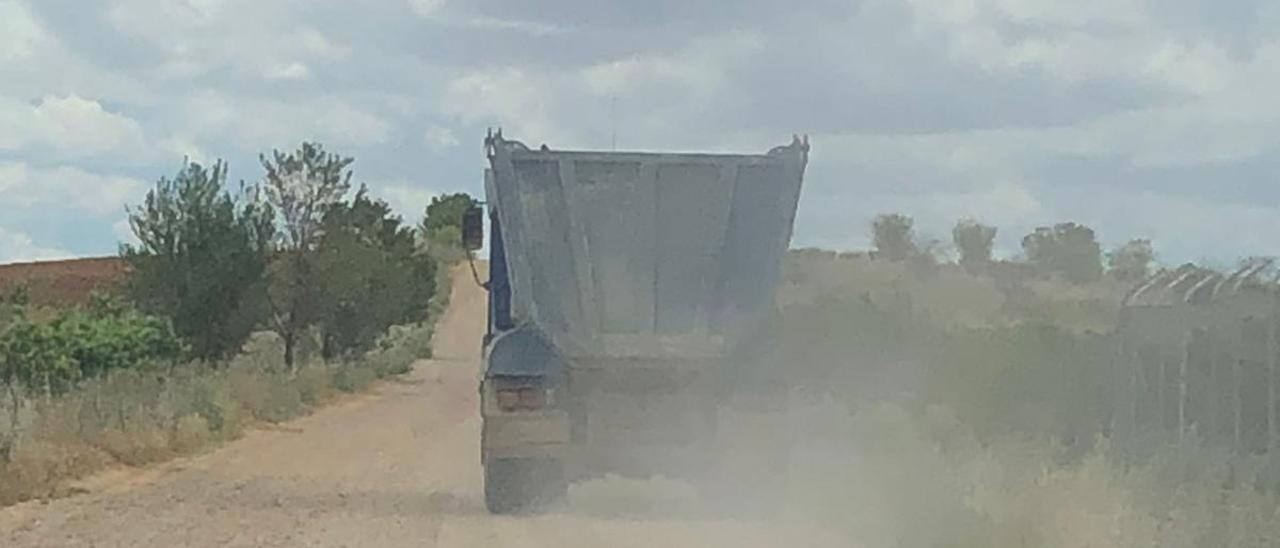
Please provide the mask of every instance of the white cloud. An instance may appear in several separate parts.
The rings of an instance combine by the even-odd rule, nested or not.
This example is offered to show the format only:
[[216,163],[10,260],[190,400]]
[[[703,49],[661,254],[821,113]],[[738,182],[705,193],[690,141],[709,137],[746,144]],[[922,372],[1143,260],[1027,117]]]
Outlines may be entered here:
[[468,12],[465,5],[458,9],[448,9],[458,4],[450,5],[448,0],[407,0],[410,11],[418,16],[443,25],[466,29],[511,31],[537,37],[547,36],[562,33],[565,29],[558,26],[540,22],[502,18]]
[[709,93],[719,91],[726,82],[725,69],[733,62],[749,58],[763,46],[761,38],[755,34],[743,31],[734,31],[698,39],[676,53],[668,55],[659,54],[641,55],[594,65],[583,69],[581,77],[587,91],[594,94],[603,95],[631,92],[646,86],[663,86],[686,93]]
[[133,231],[129,219],[126,217],[112,224],[112,232],[120,242],[127,243],[133,245],[140,243]]
[[[441,0],[407,0],[350,7],[340,2],[225,0],[123,0],[76,7],[36,0],[0,0],[0,155],[25,162],[4,164],[0,189],[14,190],[18,165],[24,170],[22,192],[6,192],[0,202],[60,212],[76,223],[89,207],[112,210],[90,221],[106,235],[126,198],[97,195],[121,178],[93,174],[122,154],[155,175],[167,174],[181,155],[203,162],[222,155],[240,165],[256,153],[313,139],[377,162],[379,173],[414,173],[402,164],[419,160],[392,151],[430,149],[441,180],[472,180],[475,157],[455,152],[488,124],[537,146],[598,148],[608,144],[616,122],[620,148],[761,151],[797,129],[815,131],[806,208],[796,232],[813,242],[836,242],[863,229],[876,209],[900,206],[923,217],[975,216],[1013,231],[1087,209],[1043,179],[1103,178],[1119,188],[1159,188],[1167,172],[1188,187],[1226,165],[1234,176],[1267,181],[1280,144],[1280,34],[1275,31],[1276,8],[1251,18],[1248,6],[1200,13],[1190,2],[1153,3],[1148,0],[876,0],[817,3],[806,10],[746,9],[723,15],[696,3],[657,10],[629,5],[603,10],[573,1],[526,6]],[[1166,197],[1154,200],[1166,210],[1144,210],[1142,231],[1156,238],[1182,230],[1180,219],[1213,220],[1186,213],[1193,203]],[[432,192],[402,181],[377,189],[408,216],[416,216]],[[1270,211],[1237,210],[1206,202],[1204,215],[1242,218],[1240,230],[1271,234]],[[1250,189],[1222,199],[1276,201],[1264,191]],[[1103,222],[1136,217],[1117,207],[1096,213]],[[1228,249],[1200,239],[1203,250]]]
[[452,129],[437,125],[432,125],[426,130],[425,139],[428,147],[437,151],[455,147],[460,144]]
[[407,0],[410,10],[415,14],[422,17],[429,17],[434,16],[446,5],[446,0]]
[[1122,189],[1109,189],[1104,200],[1097,200],[1091,204],[1097,217],[1106,221],[1101,234],[1120,240],[1135,236],[1152,237],[1158,249],[1172,249],[1177,260],[1198,260],[1208,253],[1219,259],[1235,254],[1280,256],[1280,243],[1272,236],[1280,232],[1280,207],[1267,203],[1246,204],[1213,202],[1206,200],[1151,191],[1126,191]]
[[48,141],[63,150],[93,154],[132,149],[143,146],[143,137],[140,125],[131,118],[105,110],[98,102],[73,95],[64,98],[46,97],[35,110],[37,121],[49,134]]
[[137,199],[144,191],[146,184],[135,178],[95,174],[73,167],[60,167],[49,169],[31,167],[23,163],[0,161],[0,195],[4,196],[3,205],[7,208],[29,209],[38,207],[65,211],[71,209],[97,216],[123,211],[126,205]]
[[268,79],[275,80],[299,80],[308,78],[311,74],[310,69],[304,64],[297,62],[293,62],[286,65],[275,66],[266,68],[263,75]]
[[[918,38],[941,36],[949,47],[948,52],[956,61],[971,63],[990,71],[1017,71],[1036,67],[1065,82],[1084,82],[1102,78],[1117,80],[1142,80],[1185,93],[1204,94],[1223,89],[1231,79],[1232,66],[1236,64],[1223,47],[1203,37],[1171,30],[1155,17],[1151,3],[1140,0],[1091,0],[1067,3],[1050,0],[909,0]],[[1015,25],[1035,27],[1035,32],[1013,30]]]
[[460,26],[477,29],[498,30],[512,31],[538,37],[553,35],[565,32],[562,27],[538,22],[499,18],[484,16],[475,16],[460,20]]
[[175,135],[158,143],[159,147],[174,157],[179,157],[187,159],[192,162],[204,165],[212,163],[215,159],[203,148],[195,143],[194,140],[184,136]]
[[54,247],[37,244],[31,237],[24,233],[11,231],[0,226],[0,264],[60,259],[71,257],[70,252]]
[[[206,90],[192,94],[183,100],[179,116],[180,136],[172,136],[168,141],[176,147],[201,150],[214,140],[232,143],[243,150],[254,152],[295,146],[303,140],[315,140],[327,145],[347,147],[376,145],[388,141],[392,132],[392,125],[376,115],[351,105],[337,97],[316,97],[287,100],[269,100],[229,95],[218,91]],[[201,141],[194,141],[193,135],[201,136]]]
[[373,195],[383,199],[400,215],[409,223],[415,223],[419,221],[432,198],[441,194],[438,190],[415,185],[406,181],[390,181],[386,182],[373,183],[369,185]]
[[0,96],[0,150],[24,150],[34,146],[47,147],[59,156],[68,157],[96,156],[109,153],[128,156],[137,156],[143,154],[145,146],[142,128],[135,120],[121,114],[108,111],[99,102],[74,95],[62,97],[50,96],[33,105],[18,101],[7,101]]
[[[18,101],[37,97],[79,95],[130,103],[145,101],[149,96],[149,90],[131,78],[106,67],[97,66],[72,53],[55,34],[40,23],[27,4],[19,0],[0,0],[0,76],[0,100]],[[0,125],[0,132],[4,132],[4,125]]]
[[297,13],[291,13],[286,3],[266,4],[249,0],[192,0],[176,2],[155,0],[119,0],[109,8],[107,18],[117,30],[149,45],[165,57],[155,68],[155,75],[164,78],[192,78],[226,68],[238,73],[270,80],[306,78],[311,74],[315,63],[343,61],[353,49],[308,26],[298,24]]
[[506,134],[516,138],[537,139],[564,147],[576,145],[579,139],[553,116],[553,105],[557,98],[553,89],[554,83],[541,75],[535,75],[518,68],[504,68],[473,72],[454,79],[447,87],[442,108],[448,114],[456,116],[465,123],[503,127]]
[[24,4],[15,0],[0,0],[0,21],[5,22],[0,28],[0,62],[32,56],[37,50],[41,43],[49,40],[48,35],[38,23]]
[[1002,226],[1021,225],[1041,219],[1053,218],[1047,209],[1025,186],[1011,182],[1006,182],[961,192],[943,192],[930,194],[917,198],[923,205],[922,216],[950,221],[964,218],[979,219],[985,222]]

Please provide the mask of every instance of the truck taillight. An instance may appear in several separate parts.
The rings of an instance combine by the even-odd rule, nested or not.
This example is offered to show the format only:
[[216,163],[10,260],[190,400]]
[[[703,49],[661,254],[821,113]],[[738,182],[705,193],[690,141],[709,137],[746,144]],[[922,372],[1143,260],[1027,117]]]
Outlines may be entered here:
[[519,391],[516,389],[500,389],[496,391],[496,400],[499,408],[505,412],[511,412],[519,409]]
[[544,389],[532,387],[528,387],[519,389],[518,402],[521,408],[527,410],[533,410],[540,409],[546,405],[546,394]]
[[495,402],[500,410],[504,412],[529,411],[539,410],[548,406],[550,398],[549,391],[539,382],[523,378],[499,377],[493,379]]

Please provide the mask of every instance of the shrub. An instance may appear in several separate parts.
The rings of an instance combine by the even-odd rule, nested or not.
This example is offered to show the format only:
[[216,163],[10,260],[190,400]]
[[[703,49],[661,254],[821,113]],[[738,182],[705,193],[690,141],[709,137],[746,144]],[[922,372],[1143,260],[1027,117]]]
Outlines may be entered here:
[[10,504],[23,501],[54,496],[60,479],[76,477],[104,466],[109,459],[104,455],[82,444],[70,446],[39,440],[30,440],[17,447],[7,462],[0,460],[0,504]]
[[197,414],[190,414],[182,417],[175,423],[171,432],[170,447],[179,454],[186,454],[193,453],[201,449],[211,441],[211,427],[205,418]]
[[89,311],[79,310],[64,311],[48,322],[39,322],[21,316],[11,322],[0,335],[0,382],[21,384],[55,394],[64,393],[82,379],[101,378],[113,370],[135,368],[141,364],[178,359],[182,346],[168,323],[158,318],[111,306],[100,305]]
[[314,406],[321,403],[331,397],[333,391],[331,374],[328,366],[321,364],[312,364],[302,368],[297,375],[296,382],[301,401],[308,406]]
[[265,378],[268,387],[266,405],[261,414],[257,418],[274,423],[283,422],[301,414],[304,408],[300,391],[297,385],[284,375],[273,375]]
[[229,439],[238,436],[244,419],[242,406],[234,397],[226,375],[195,377],[189,384],[187,399],[190,403],[190,409],[205,421],[207,427],[211,433],[222,439]]
[[377,380],[377,375],[372,369],[349,364],[345,364],[335,370],[334,377],[334,387],[345,392],[353,392],[362,390],[370,385]]
[[138,466],[163,460],[170,455],[169,435],[165,428],[149,419],[139,419],[122,429],[112,428],[103,432],[99,441],[101,447],[117,461],[130,466]]
[[270,396],[269,389],[261,371],[243,368],[232,368],[227,374],[229,390],[232,398],[253,418],[261,418],[266,412]]

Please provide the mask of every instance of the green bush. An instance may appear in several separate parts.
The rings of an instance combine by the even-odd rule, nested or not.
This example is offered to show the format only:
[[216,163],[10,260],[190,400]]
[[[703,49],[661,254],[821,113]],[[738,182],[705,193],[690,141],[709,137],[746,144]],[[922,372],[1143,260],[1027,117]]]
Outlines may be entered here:
[[362,390],[366,388],[376,381],[378,377],[374,370],[356,365],[344,364],[335,370],[333,382],[335,388],[344,392],[354,392]]
[[333,389],[332,382],[332,376],[328,366],[323,364],[311,364],[300,369],[297,375],[296,382],[301,401],[308,406],[315,406],[327,400],[332,394]]
[[271,376],[266,379],[268,388],[266,405],[257,418],[274,423],[279,423],[300,415],[304,410],[301,392],[296,384],[290,379],[283,375]]
[[411,371],[415,361],[431,357],[431,327],[424,325],[414,325],[410,326],[393,326],[389,332],[380,338],[375,348],[366,353],[359,361],[365,367],[370,368],[377,378],[407,373]]
[[56,394],[65,392],[82,379],[99,378],[114,370],[133,368],[159,360],[172,362],[180,356],[182,349],[179,340],[164,320],[128,309],[97,307],[89,310],[72,310],[61,312],[49,322],[34,321],[21,315],[11,321],[0,335],[0,382],[14,383]]
[[238,435],[244,419],[242,404],[235,399],[226,375],[222,374],[213,375],[197,375],[186,384],[179,401],[186,401],[189,411],[203,419],[211,432],[218,437],[224,439],[232,438]]
[[38,497],[56,496],[66,481],[100,470],[112,463],[141,465],[199,451],[214,442],[236,438],[249,420],[280,422],[297,416],[328,399],[334,391],[355,392],[367,388],[380,378],[409,371],[416,360],[431,356],[431,328],[428,323],[391,328],[370,351],[331,365],[315,361],[290,374],[283,362],[279,337],[269,334],[254,334],[239,354],[225,361],[176,363],[182,350],[166,323],[112,302],[100,301],[88,309],[62,312],[38,322],[21,312],[8,316],[0,340],[0,358],[11,383],[0,385],[0,505]]

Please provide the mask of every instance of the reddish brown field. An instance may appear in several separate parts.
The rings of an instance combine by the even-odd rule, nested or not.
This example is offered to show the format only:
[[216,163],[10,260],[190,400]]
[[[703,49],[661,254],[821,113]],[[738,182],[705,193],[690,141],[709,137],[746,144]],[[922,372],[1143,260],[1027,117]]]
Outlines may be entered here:
[[33,306],[71,306],[88,303],[94,291],[111,291],[118,290],[126,278],[128,267],[122,259],[115,257],[105,257],[0,265],[0,295],[16,287],[25,286]]

